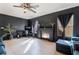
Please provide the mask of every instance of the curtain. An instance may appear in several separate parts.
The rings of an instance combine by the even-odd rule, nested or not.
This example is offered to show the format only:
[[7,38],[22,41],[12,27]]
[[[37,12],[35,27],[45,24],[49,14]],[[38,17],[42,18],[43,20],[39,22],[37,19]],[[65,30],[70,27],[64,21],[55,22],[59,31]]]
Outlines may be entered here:
[[64,39],[65,33],[65,29],[72,15],[73,14],[64,14],[66,15],[61,15],[58,17],[60,22],[61,22],[62,27],[63,25],[63,31],[62,36]]

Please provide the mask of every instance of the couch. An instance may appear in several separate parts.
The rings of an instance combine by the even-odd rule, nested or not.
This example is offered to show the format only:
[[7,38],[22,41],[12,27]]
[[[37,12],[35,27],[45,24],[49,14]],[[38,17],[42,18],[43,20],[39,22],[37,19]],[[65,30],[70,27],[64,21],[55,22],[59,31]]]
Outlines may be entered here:
[[0,39],[0,55],[5,55],[6,53],[5,46],[3,42],[3,36],[1,36]]
[[57,51],[65,54],[72,55],[73,54],[72,43],[70,41],[59,39],[56,43],[56,49]]
[[79,51],[79,37],[74,37],[70,38],[58,39],[56,42],[56,50],[62,53],[70,55],[74,54],[75,51]]

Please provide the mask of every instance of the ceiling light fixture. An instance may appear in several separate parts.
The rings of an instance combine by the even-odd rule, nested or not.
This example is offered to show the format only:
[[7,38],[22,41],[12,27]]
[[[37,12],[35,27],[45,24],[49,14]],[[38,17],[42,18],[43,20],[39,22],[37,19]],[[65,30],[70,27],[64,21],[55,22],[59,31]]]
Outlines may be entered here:
[[24,13],[28,12],[26,10],[26,9],[35,13],[37,12],[33,9],[35,9],[40,6],[37,5],[33,6],[32,7],[31,3],[21,3],[19,6],[15,5],[14,6],[14,7],[23,8],[24,9]]

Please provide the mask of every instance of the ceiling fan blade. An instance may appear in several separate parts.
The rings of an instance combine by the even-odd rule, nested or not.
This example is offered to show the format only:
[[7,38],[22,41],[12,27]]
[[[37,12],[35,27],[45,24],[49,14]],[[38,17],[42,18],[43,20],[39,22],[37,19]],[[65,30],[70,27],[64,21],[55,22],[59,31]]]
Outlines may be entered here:
[[39,5],[33,5],[35,6],[30,6],[30,8],[34,8],[35,9],[39,7]]
[[39,5],[35,5],[32,7],[37,7],[35,8],[39,7]]
[[14,5],[14,7],[18,7],[22,8],[22,6],[18,6]]
[[36,11],[30,8],[26,8],[29,10],[35,13],[36,13]]

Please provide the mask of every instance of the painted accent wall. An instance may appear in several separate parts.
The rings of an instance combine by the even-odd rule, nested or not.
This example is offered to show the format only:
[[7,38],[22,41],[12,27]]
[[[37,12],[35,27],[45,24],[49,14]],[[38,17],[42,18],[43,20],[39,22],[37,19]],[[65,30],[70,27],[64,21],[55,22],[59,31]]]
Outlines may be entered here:
[[61,15],[72,13],[74,14],[74,18],[73,21],[74,19],[73,23],[74,21],[73,26],[74,24],[73,29],[73,35],[76,36],[78,35],[79,37],[79,6],[72,8],[64,10],[63,10],[53,13],[47,15],[41,16],[33,19],[32,18],[33,24],[35,20],[38,20],[42,27],[43,26],[49,26],[50,24],[50,20],[49,22],[50,18],[52,23],[54,22],[56,24],[55,31],[55,36],[54,36],[56,40],[57,36],[57,18],[60,14]]
[[[9,23],[10,24],[12,25],[15,30],[24,30],[24,26],[27,25],[27,21],[28,20],[19,18],[6,15],[0,14],[0,27],[5,26]],[[1,32],[0,30],[0,34],[3,34]]]

